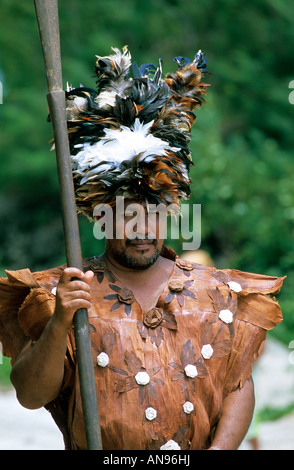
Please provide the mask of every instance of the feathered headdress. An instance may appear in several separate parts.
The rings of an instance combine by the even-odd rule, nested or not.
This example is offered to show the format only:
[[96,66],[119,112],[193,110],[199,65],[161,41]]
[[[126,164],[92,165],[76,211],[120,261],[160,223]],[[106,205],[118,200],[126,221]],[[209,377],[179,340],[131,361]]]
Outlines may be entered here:
[[[107,57],[98,56],[95,69],[97,78],[97,91],[83,87],[73,89],[68,87],[66,94],[66,101],[68,128],[72,166],[75,186],[77,209],[91,219],[96,205],[100,203],[114,204],[116,195],[128,198],[143,199],[167,205],[173,203],[179,206],[181,200],[189,197],[190,189],[189,169],[192,163],[189,146],[191,128],[196,118],[192,110],[201,105],[208,85],[202,82],[202,74],[207,72],[205,56],[200,50],[192,61],[178,56],[175,60],[178,64],[179,70],[162,78],[161,60],[157,68],[150,64],[139,67],[131,62],[131,56],[126,46],[122,51],[112,48],[114,54]],[[132,65],[132,77],[128,76]]]

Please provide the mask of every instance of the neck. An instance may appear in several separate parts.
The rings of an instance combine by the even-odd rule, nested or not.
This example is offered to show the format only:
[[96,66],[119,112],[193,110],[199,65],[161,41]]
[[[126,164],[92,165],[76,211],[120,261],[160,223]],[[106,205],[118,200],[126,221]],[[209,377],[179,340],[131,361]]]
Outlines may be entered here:
[[161,263],[162,258],[160,255],[157,259],[150,267],[141,270],[127,267],[122,265],[115,260],[110,253],[106,250],[104,254],[104,258],[105,258],[109,266],[110,270],[114,273],[130,279],[136,277],[136,279],[145,278],[147,273],[149,275],[156,271]]

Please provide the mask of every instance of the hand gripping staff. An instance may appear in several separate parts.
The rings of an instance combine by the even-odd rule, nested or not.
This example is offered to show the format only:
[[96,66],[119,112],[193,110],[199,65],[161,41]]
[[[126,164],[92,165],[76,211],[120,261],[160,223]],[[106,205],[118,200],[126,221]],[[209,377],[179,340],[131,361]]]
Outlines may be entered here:
[[[66,254],[67,266],[83,269],[78,222],[76,208],[68,139],[65,105],[65,94],[62,88],[62,76],[58,8],[58,0],[35,0],[35,5],[41,40],[47,78],[48,92],[47,96],[54,134],[57,164],[61,201]],[[74,315],[74,326],[79,376],[87,445],[89,450],[102,450],[98,404],[90,344],[88,316],[86,309],[80,309]]]

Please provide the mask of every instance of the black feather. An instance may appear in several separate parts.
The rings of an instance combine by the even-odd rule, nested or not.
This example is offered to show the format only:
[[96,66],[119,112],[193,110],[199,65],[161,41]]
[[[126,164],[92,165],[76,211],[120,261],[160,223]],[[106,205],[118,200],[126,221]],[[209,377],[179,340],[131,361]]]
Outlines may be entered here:
[[201,52],[201,50],[199,50],[196,54],[194,58],[193,62],[199,70],[204,73],[208,73],[207,67],[206,54]]
[[173,61],[175,61],[179,67],[180,68],[184,67],[191,62],[191,60],[185,57],[181,56],[178,56],[174,58]]

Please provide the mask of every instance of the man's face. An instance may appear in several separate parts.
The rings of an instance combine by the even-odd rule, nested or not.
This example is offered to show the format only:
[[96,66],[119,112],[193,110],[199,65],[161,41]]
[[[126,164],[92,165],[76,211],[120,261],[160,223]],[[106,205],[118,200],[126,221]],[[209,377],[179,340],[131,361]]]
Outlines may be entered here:
[[147,207],[145,202],[141,202],[130,200],[124,200],[124,211],[118,209],[118,206],[114,212],[113,229],[114,237],[110,239],[106,237],[106,253],[112,257],[117,262],[125,267],[141,270],[147,269],[155,263],[159,256],[164,242],[164,238],[160,232],[159,216],[156,212]]

